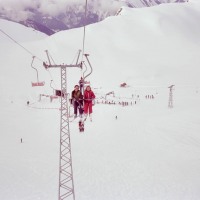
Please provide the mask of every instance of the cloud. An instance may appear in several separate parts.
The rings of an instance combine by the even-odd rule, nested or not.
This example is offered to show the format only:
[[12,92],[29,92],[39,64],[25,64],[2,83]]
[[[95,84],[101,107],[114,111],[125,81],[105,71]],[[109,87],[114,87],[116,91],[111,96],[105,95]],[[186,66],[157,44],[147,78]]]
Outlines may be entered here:
[[52,16],[56,16],[58,14],[66,11],[68,6],[71,5],[76,4],[78,4],[84,1],[76,0],[59,0],[59,3],[58,0],[40,0],[39,11],[40,11],[45,14],[48,14]]
[[118,9],[120,8],[118,7],[125,5],[125,3],[123,2],[111,0],[100,0],[102,1],[97,0],[95,2],[94,0],[94,5],[93,5],[96,10],[100,9],[104,10],[115,11]]
[[[64,12],[69,9],[69,6],[74,5],[79,5],[79,9],[82,9],[84,12],[85,1],[83,0],[22,0],[18,1],[14,0],[0,0],[0,13],[5,15],[16,21],[24,20],[32,16],[30,9],[36,9],[41,12],[48,15],[55,16],[59,14],[60,13]],[[121,4],[124,4],[118,1],[114,0],[88,0],[88,8],[93,7],[96,11],[100,10],[104,10],[115,11],[119,8]]]
[[0,0],[0,13],[7,16],[11,19],[17,21],[19,21],[24,20],[28,18],[33,14],[28,10],[26,9],[31,8],[37,8],[38,4],[37,5],[37,0],[20,0],[20,4],[19,1],[12,0],[8,0],[4,1],[5,0]]
[[18,1],[14,0],[0,0],[0,9],[9,10],[14,10],[18,11],[17,10],[21,11],[26,9],[27,8],[31,7],[32,8],[36,8],[38,4],[39,1],[37,0],[22,0]]
[[[83,0],[59,0],[59,2],[58,4],[58,0],[42,0],[44,1],[40,1],[40,6],[39,10],[44,13],[49,14],[54,16],[58,14],[59,13],[64,12],[69,9],[67,8],[72,5],[78,5],[78,10],[82,9],[82,11],[84,11],[85,3],[87,1]],[[92,8],[97,11],[100,10],[116,10],[118,9],[120,5],[124,5],[124,3],[112,0],[87,0],[88,4],[88,9]]]

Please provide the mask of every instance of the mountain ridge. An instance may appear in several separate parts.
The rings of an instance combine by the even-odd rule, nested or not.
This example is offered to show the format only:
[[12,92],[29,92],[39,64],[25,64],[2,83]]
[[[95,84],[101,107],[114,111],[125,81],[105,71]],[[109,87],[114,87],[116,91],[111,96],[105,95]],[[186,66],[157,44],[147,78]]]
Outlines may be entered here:
[[[48,35],[51,35],[59,31],[64,30],[81,27],[83,26],[101,21],[107,17],[115,15],[119,9],[123,6],[129,6],[127,7],[137,8],[155,6],[164,3],[180,3],[188,1],[186,0],[130,0],[120,1],[122,0],[115,1],[111,0],[106,3],[98,4],[97,0],[92,0],[94,1],[89,2],[87,8],[87,16],[85,21],[85,5],[78,3],[72,3],[68,5],[56,14],[46,12],[46,13],[41,10],[39,6],[35,8],[27,7],[23,8],[26,10],[17,11],[12,7],[8,9],[6,8],[0,9],[0,18],[20,23],[28,27],[31,27],[44,33]],[[25,16],[24,11],[26,14]]]

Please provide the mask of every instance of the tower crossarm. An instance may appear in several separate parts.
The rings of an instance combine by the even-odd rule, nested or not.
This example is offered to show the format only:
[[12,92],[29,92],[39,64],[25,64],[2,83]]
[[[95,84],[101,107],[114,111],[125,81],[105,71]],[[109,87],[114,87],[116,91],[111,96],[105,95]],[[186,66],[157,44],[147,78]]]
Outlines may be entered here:
[[56,65],[58,64],[50,65],[49,65],[44,62],[43,61],[43,65],[46,69],[51,68],[74,68],[72,67],[82,68],[82,63],[76,64],[75,65],[69,64],[71,65],[64,64]]

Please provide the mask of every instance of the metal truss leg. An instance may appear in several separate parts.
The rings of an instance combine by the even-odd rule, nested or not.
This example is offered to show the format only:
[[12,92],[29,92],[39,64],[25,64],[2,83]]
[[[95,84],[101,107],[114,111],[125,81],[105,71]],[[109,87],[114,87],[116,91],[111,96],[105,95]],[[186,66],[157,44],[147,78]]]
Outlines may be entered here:
[[71,150],[70,137],[69,121],[68,116],[68,111],[67,90],[67,80],[66,67],[61,67],[61,91],[62,91],[64,95],[61,95],[61,107],[60,134],[60,152],[59,173],[59,200],[64,200],[66,199],[75,200],[74,185],[73,177],[72,160]]

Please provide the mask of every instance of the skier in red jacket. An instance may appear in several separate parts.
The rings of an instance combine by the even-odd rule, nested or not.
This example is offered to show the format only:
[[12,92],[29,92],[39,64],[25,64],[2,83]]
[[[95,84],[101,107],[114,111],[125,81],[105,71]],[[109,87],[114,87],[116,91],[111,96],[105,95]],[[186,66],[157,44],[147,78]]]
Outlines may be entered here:
[[89,112],[90,120],[92,120],[91,116],[92,110],[92,102],[95,97],[94,93],[92,92],[94,91],[92,91],[90,86],[87,86],[85,91],[84,92],[84,112],[86,119]]

